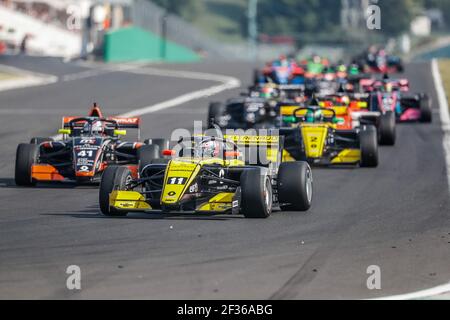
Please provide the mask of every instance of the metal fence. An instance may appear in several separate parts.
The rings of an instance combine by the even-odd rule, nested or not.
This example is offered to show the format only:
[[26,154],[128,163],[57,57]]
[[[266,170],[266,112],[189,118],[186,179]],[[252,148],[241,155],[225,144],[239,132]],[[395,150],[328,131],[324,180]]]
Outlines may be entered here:
[[163,19],[165,19],[166,33],[168,39],[192,49],[198,52],[206,52],[207,56],[233,60],[242,57],[242,52],[239,52],[210,38],[201,31],[175,15],[169,14],[162,8],[147,0],[134,0],[132,7],[132,18],[134,24],[142,28],[162,36],[163,30]]
[[[159,35],[163,35],[163,19],[165,19],[165,33],[168,39],[172,41],[190,48],[195,51],[206,53],[206,58],[212,59],[229,60],[244,60],[256,62],[247,42],[232,44],[223,43],[211,38],[201,30],[195,27],[177,16],[168,13],[162,8],[148,0],[134,0],[131,9],[131,16],[135,25]],[[281,53],[286,54],[292,53],[295,49],[293,45],[259,44],[257,48],[257,60],[264,61],[272,59],[276,57]]]

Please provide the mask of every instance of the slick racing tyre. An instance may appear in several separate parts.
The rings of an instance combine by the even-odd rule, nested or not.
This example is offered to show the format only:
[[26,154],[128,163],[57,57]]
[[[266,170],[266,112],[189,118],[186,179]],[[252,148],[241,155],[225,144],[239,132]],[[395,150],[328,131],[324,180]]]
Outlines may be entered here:
[[312,171],[307,162],[287,162],[280,165],[277,182],[278,184],[278,195],[280,206],[282,210],[297,211],[307,211],[311,207],[313,195],[313,182]]
[[256,167],[243,172],[240,179],[241,185],[241,207],[240,209],[245,218],[260,219],[269,217],[272,211],[273,193],[270,177],[266,175],[266,170]]
[[18,146],[16,153],[15,174],[15,181],[16,185],[21,186],[32,186],[36,184],[32,177],[32,166],[37,162],[39,153],[39,146],[35,144],[25,144],[23,143]]
[[159,159],[160,157],[160,149],[158,145],[152,145],[145,145],[141,147],[138,151],[139,171],[141,174],[143,167],[144,169],[147,165],[151,164],[154,159]]
[[225,110],[225,105],[219,102],[211,102],[208,109],[207,128],[214,128],[214,124],[216,124],[220,125],[220,117],[224,116]]
[[432,121],[432,106],[431,99],[428,95],[424,94],[422,95],[421,95],[419,103],[420,107],[421,115],[420,122],[427,123],[431,123]]
[[127,215],[127,212],[117,210],[117,209],[110,207],[109,200],[110,193],[114,190],[125,190],[126,183],[131,179],[131,171],[127,167],[113,166],[107,167],[102,176],[99,191],[99,201],[101,212],[106,216],[114,216],[118,217]]
[[378,148],[377,131],[374,126],[364,126],[360,132],[360,148],[361,154],[360,167],[378,167]]
[[30,144],[36,144],[38,145],[42,143],[43,142],[51,142],[55,141],[51,138],[38,137],[34,137],[30,140]]
[[379,144],[382,145],[386,145],[391,146],[395,145],[396,137],[396,120],[394,112],[390,111],[380,115],[378,130],[379,138]]

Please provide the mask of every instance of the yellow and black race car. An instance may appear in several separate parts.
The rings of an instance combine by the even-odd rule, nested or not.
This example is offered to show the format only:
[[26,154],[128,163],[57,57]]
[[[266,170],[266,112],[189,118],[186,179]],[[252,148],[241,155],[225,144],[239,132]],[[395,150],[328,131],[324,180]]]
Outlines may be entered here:
[[150,160],[146,163],[141,163],[138,178],[134,178],[127,167],[113,166],[107,168],[103,175],[100,187],[99,201],[102,213],[109,216],[125,216],[128,212],[157,210],[165,212],[223,213],[242,214],[248,218],[267,218],[274,208],[278,208],[299,211],[306,211],[311,207],[313,192],[313,183],[311,167],[305,162],[300,161],[285,163],[281,163],[282,142],[279,136],[253,136],[238,135],[221,137],[205,136],[197,136],[181,139],[173,150],[164,150],[163,154],[172,158]]
[[284,161],[304,160],[313,165],[335,165],[358,164],[362,167],[378,167],[378,147],[377,130],[375,126],[371,125],[363,125],[355,129],[345,130],[337,128],[341,120],[337,118],[334,109],[324,108],[316,106],[304,107],[303,106],[281,106],[282,125],[279,133],[285,137],[283,157]]

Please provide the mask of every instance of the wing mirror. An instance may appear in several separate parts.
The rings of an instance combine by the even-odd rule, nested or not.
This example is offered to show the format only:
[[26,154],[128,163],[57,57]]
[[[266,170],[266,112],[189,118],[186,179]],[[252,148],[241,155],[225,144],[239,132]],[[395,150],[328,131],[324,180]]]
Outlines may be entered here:
[[166,149],[162,151],[162,155],[165,156],[171,156],[175,155],[176,151],[175,153],[175,150]]
[[63,128],[64,129],[59,129],[58,132],[59,134],[70,135],[71,133],[71,129],[67,129]]
[[294,123],[298,122],[298,121],[297,117],[293,116],[285,116],[281,119],[283,119],[283,122],[290,123]]
[[336,124],[344,124],[345,122],[345,120],[341,118],[334,117],[333,119],[333,123]]
[[114,134],[115,136],[126,135],[127,133],[127,131],[125,130],[116,130],[118,129],[114,130]]

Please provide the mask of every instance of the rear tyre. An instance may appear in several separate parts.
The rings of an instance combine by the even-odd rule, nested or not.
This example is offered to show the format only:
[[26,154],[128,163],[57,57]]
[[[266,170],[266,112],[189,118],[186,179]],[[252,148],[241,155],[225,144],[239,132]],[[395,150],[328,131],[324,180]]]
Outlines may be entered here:
[[36,144],[38,145],[42,143],[43,142],[51,142],[55,141],[51,138],[38,137],[34,137],[30,140],[30,144]]
[[131,171],[126,167],[112,166],[107,167],[102,176],[99,191],[99,201],[101,212],[106,216],[114,216],[119,217],[127,215],[128,212],[120,211],[110,206],[109,199],[110,193],[114,190],[124,190],[127,182],[131,177]]
[[145,145],[141,147],[138,151],[139,168],[139,172],[141,173],[143,168],[149,164],[151,164],[154,159],[159,159],[160,157],[160,149],[158,145],[152,145]]
[[379,144],[382,145],[386,145],[391,146],[395,145],[396,137],[396,120],[394,112],[390,111],[381,115],[379,121],[378,134],[379,132]]
[[215,123],[220,125],[220,123],[219,118],[223,116],[225,112],[225,107],[222,103],[218,102],[211,102],[209,106],[208,111],[207,128],[213,128]]
[[427,95],[425,94],[420,97],[420,101],[419,103],[420,107],[421,115],[420,121],[424,123],[431,123],[432,121],[432,107],[431,98]]
[[278,173],[278,196],[280,204],[280,208],[283,210],[294,211],[306,211],[310,209],[313,197],[313,182],[312,171],[309,165],[305,162],[287,162],[281,164]]
[[15,174],[15,181],[16,185],[21,186],[32,186],[36,184],[32,177],[32,166],[37,162],[39,153],[39,147],[34,144],[25,144],[23,143],[18,146],[16,153]]
[[247,218],[259,219],[268,218],[272,211],[273,193],[270,179],[262,168],[253,168],[255,169],[250,169],[243,172],[240,179],[241,185],[241,213]]
[[360,132],[360,148],[361,154],[360,167],[378,167],[378,148],[377,131],[374,126],[364,126]]

